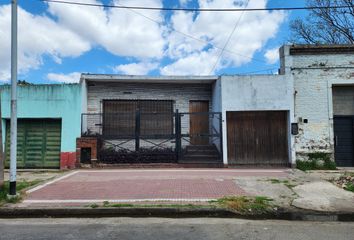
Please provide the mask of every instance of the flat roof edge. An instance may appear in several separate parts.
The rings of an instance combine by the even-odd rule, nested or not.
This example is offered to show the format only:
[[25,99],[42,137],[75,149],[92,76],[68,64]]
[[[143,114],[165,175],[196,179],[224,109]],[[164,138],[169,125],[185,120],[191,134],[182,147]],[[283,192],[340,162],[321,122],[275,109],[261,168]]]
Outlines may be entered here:
[[[76,82],[74,83],[47,83],[49,84],[43,83],[39,83],[21,84],[17,84],[18,87],[50,87],[65,86],[69,86],[80,85],[80,82]],[[11,84],[7,83],[3,84],[0,84],[0,88],[11,87]]]
[[353,54],[354,52],[354,44],[347,44],[327,45],[328,44],[320,45],[305,45],[307,44],[301,45],[302,44],[298,45],[290,45],[290,55],[307,55],[328,54]]
[[127,75],[105,74],[90,74],[85,73],[81,74],[81,80],[92,81],[101,81],[103,82],[108,81],[125,82],[123,81],[138,82],[179,82],[192,81],[190,82],[196,81],[200,82],[204,81],[208,82],[217,80],[220,77],[216,76],[162,76],[156,76],[134,75]]

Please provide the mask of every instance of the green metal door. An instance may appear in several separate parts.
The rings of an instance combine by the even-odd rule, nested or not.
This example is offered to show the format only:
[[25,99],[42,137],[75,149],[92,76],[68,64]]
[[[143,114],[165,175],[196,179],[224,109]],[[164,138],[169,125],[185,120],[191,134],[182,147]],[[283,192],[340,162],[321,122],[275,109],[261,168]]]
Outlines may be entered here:
[[[61,120],[45,119],[18,119],[18,129],[17,160],[18,168],[59,168],[60,164],[61,127]],[[10,151],[10,122],[7,120],[6,127],[6,142],[5,146],[6,162],[6,167],[9,167]]]

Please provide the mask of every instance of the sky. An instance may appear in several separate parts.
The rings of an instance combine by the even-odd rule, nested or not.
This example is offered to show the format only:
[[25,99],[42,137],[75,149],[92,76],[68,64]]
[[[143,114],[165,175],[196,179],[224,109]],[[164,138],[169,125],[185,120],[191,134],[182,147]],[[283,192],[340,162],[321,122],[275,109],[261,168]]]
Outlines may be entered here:
[[[279,66],[278,48],[289,41],[289,22],[293,19],[306,17],[307,11],[215,12],[154,11],[80,6],[55,3],[47,3],[36,0],[18,0],[18,79],[33,83],[66,83],[79,82],[80,73],[144,75],[198,75],[267,74],[276,74]],[[131,6],[210,8],[246,8],[285,7],[305,6],[304,0],[289,1],[277,0],[134,0],[65,0],[79,2]],[[11,0],[0,0],[0,83],[8,83],[10,78],[11,12]]]

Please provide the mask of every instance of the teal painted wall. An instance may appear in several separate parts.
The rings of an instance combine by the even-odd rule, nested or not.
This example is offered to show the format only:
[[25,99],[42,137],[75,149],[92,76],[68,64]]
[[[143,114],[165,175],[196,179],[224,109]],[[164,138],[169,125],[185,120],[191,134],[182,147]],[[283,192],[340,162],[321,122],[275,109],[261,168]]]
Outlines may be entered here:
[[[62,120],[61,141],[61,152],[76,152],[76,138],[80,136],[81,132],[81,84],[54,84],[52,85],[32,85],[18,86],[18,118],[56,118]],[[0,86],[1,96],[1,105],[3,129],[3,144],[5,137],[5,119],[10,118],[10,111],[11,95],[10,86],[4,85]]]

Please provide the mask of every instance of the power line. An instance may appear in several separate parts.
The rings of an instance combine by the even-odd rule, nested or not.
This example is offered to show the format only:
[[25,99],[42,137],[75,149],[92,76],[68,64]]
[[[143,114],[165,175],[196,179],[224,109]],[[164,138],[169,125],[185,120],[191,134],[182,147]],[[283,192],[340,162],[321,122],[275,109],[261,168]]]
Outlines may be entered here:
[[[214,48],[222,50],[225,52],[236,55],[246,58],[256,61],[264,63],[267,63],[263,60],[261,60],[256,58],[241,54],[235,52],[228,49],[219,47],[214,45],[209,41],[207,41],[203,40],[191,35],[178,30],[171,26],[165,24],[165,26],[173,31],[192,39],[202,43],[205,44],[211,44]],[[139,12],[132,9],[127,9],[134,13],[143,17],[149,20],[158,24],[163,25],[163,23],[159,21],[145,15]]]
[[88,3],[78,2],[73,2],[57,0],[38,0],[44,2],[65,4],[96,7],[111,8],[130,9],[141,10],[145,10],[168,11],[178,11],[201,12],[237,12],[248,11],[246,12],[253,11],[279,11],[302,10],[325,9],[339,9],[352,7],[350,5],[336,6],[317,6],[295,7],[285,7],[263,8],[250,8],[246,9],[236,8],[181,8],[159,7],[154,7],[132,6],[115,5],[101,4]]
[[269,69],[256,70],[254,71],[244,72],[234,73],[237,75],[244,75],[256,73],[269,71],[273,72],[273,70],[277,70],[280,68],[267,68]]
[[[228,49],[224,49],[223,48],[216,46],[209,41],[206,41],[197,37],[191,35],[178,30],[173,27],[167,25],[162,22],[159,21],[145,15],[131,8],[125,8],[128,10],[147,19],[160,25],[164,25],[165,26],[171,30],[187,37],[205,44],[211,44],[214,48],[222,50],[231,54],[237,55],[246,58],[263,63],[267,63],[264,60],[258,59],[250,56],[244,55]],[[64,3],[74,4],[74,2],[57,1],[45,0],[38,0],[44,2]],[[107,5],[93,4],[86,4],[86,3],[83,5],[88,6],[96,6],[98,7],[105,6]],[[75,5],[79,5],[81,3],[75,3]]]
[[[237,28],[240,21],[244,13],[244,11],[242,11],[242,12],[234,26],[234,27],[228,38],[223,47],[221,51],[212,68],[210,71],[210,75],[213,72],[221,58],[225,49],[232,37],[232,36]],[[246,7],[245,5],[244,10],[247,9],[248,3],[249,5],[249,0],[247,0]]]
[[[123,6],[115,6],[100,4],[92,4],[73,2],[60,1],[52,0],[38,0],[44,2],[65,3],[74,5],[78,5],[102,7],[108,7],[121,8],[126,9],[151,21],[156,23],[160,25],[164,25],[165,26],[171,30],[191,39],[195,40],[201,43],[207,44],[211,44],[214,48],[222,50],[221,53],[226,52],[230,54],[238,55],[239,56],[250,59],[257,62],[266,63],[266,61],[249,56],[238,53],[234,51],[228,49],[227,50],[225,45],[223,48],[216,46],[209,41],[204,40],[189,34],[183,32],[176,29],[175,28],[157,20],[147,16],[137,11],[136,12],[134,8]],[[217,60],[217,61],[213,69],[214,69],[216,65],[219,60]],[[248,0],[247,4],[247,6],[249,2]],[[234,25],[237,26],[238,24]],[[239,22],[240,18],[238,21]]]

